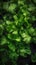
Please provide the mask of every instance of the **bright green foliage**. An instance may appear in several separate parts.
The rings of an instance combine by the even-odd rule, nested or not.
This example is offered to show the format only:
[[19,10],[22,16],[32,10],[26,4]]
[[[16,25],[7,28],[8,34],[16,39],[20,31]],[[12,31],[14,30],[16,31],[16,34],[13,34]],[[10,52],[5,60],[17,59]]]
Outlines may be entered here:
[[[5,14],[3,15],[3,19],[0,19],[0,53],[1,53],[1,50],[3,52],[5,50],[5,52],[6,52],[5,54],[6,56],[3,56],[4,58],[2,58],[2,63],[3,63],[3,65],[4,65],[4,63],[7,61],[7,58],[5,58],[8,54],[9,58],[11,58],[12,61],[13,61],[13,65],[16,65],[16,61],[19,55],[23,56],[23,57],[27,56],[27,53],[28,55],[31,55],[31,61],[36,62],[36,53],[32,54],[31,49],[30,49],[30,45],[33,40],[34,44],[36,44],[36,27],[34,27],[34,23],[36,24],[35,20],[36,21],[36,6],[34,6],[34,4],[31,2],[31,0],[29,1],[29,4],[27,0],[11,0],[10,2],[3,2],[3,3],[1,3],[2,4],[2,6],[0,5],[0,9],[2,9],[0,10],[0,13],[4,12],[4,11],[1,12],[1,10],[5,10],[6,11]],[[7,48],[5,48],[7,45],[8,49]],[[4,58],[6,59],[3,61]],[[7,49],[7,52],[6,52]],[[32,25],[33,24],[33,25]],[[6,53],[7,53],[7,54]],[[1,62],[1,61],[0,62]],[[15,64],[14,64],[15,63]]]

